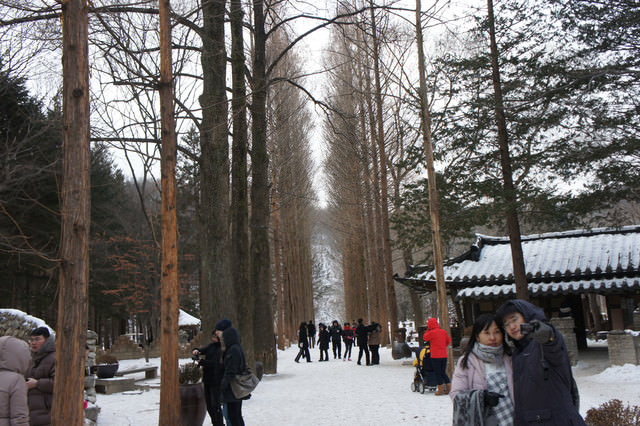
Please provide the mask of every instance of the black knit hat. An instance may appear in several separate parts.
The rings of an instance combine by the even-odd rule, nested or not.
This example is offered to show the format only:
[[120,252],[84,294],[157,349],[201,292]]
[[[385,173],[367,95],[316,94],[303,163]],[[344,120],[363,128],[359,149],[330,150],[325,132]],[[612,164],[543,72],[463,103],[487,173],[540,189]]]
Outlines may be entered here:
[[222,319],[216,323],[215,330],[218,330],[223,331],[232,326],[231,320],[224,318]]

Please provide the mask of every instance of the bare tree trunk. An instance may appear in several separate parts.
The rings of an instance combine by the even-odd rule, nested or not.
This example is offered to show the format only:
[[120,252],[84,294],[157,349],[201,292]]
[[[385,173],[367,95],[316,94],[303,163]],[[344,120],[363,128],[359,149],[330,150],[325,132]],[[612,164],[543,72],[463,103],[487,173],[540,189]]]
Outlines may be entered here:
[[[421,0],[416,0],[416,27],[420,89],[419,95],[421,106],[422,118],[421,123],[427,168],[430,214],[432,230],[434,261],[438,302],[438,314],[440,326],[450,335],[451,334],[446,285],[443,270],[443,251],[440,227],[440,213],[439,196],[436,184],[436,175],[434,166],[433,145],[431,130],[431,118],[427,98],[425,61],[424,56],[420,14],[421,8]],[[453,372],[453,357],[452,348],[448,347],[448,354],[447,372],[450,377]]]
[[203,93],[200,100],[203,111],[202,123],[200,129],[201,160],[200,158],[201,200],[199,216],[200,221],[201,273],[200,295],[202,328],[210,332],[220,318],[227,317],[236,325],[238,318],[236,314],[236,296],[230,271],[229,228],[229,152],[227,122],[226,71],[227,60],[225,46],[225,0],[210,0],[202,3],[203,16],[202,57],[203,83]]
[[90,193],[89,100],[88,45],[88,9],[86,0],[70,0],[63,4],[63,153],[63,178],[61,192],[61,236],[57,331],[57,372],[54,386],[52,412],[52,425],[79,426],[83,423],[83,400],[84,378],[82,374],[84,362],[84,344],[87,338],[87,311],[89,267]]
[[391,244],[388,209],[387,161],[384,140],[384,127],[383,106],[379,64],[380,60],[379,55],[379,44],[374,10],[372,6],[370,11],[372,30],[374,73],[377,131],[377,138],[378,152],[380,164],[380,187],[382,232],[381,236],[382,240],[384,267],[385,272],[383,277],[384,283],[385,308],[383,344],[388,342],[387,325],[386,320],[390,322],[392,331],[398,328],[397,313],[397,307],[393,275]]
[[253,0],[254,16],[254,37],[253,92],[251,108],[252,122],[252,147],[251,228],[252,232],[251,245],[251,279],[255,300],[255,312],[253,326],[253,336],[248,337],[255,348],[255,360],[263,363],[265,373],[276,373],[277,363],[273,332],[271,260],[269,244],[269,182],[268,167],[266,106],[267,90],[266,65],[266,40],[263,4],[263,0]]
[[512,255],[512,262],[517,298],[525,300],[529,300],[529,294],[526,275],[517,210],[517,202],[516,191],[513,183],[508,138],[501,85],[497,46],[495,34],[495,25],[493,7],[493,0],[487,0],[488,8],[488,15],[493,83],[495,95],[495,109],[498,132],[498,140],[500,151],[500,157],[503,177],[504,193],[504,200],[506,204],[506,219]]
[[173,87],[170,19],[171,9],[170,0],[159,0],[160,51],[161,59],[159,88],[162,132],[161,169],[162,207],[161,213],[162,229],[161,320],[162,332],[161,339],[161,387],[159,425],[175,425],[179,423],[180,403],[178,383],[178,283],[176,185],[176,144],[175,123],[173,102],[174,98]]

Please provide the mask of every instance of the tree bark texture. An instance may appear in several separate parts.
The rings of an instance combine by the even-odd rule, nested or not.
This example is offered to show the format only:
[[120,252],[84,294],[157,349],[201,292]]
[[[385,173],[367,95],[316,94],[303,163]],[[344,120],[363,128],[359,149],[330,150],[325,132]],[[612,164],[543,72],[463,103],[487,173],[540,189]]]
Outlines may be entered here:
[[270,215],[268,167],[266,105],[267,95],[266,56],[266,40],[264,14],[264,5],[262,0],[255,0],[253,4],[254,14],[254,33],[253,94],[251,107],[252,125],[252,150],[251,154],[252,164],[251,207],[251,286],[254,292],[255,302],[252,335],[246,339],[252,341],[256,361],[262,361],[266,373],[275,372],[277,364],[273,333],[273,304],[270,248],[269,243],[269,223]]
[[202,50],[203,91],[200,101],[203,112],[200,134],[201,157],[200,161],[201,199],[199,217],[201,230],[200,234],[201,258],[201,276],[200,295],[202,328],[208,333],[212,331],[217,321],[225,316],[237,326],[238,320],[236,313],[236,295],[230,270],[229,213],[229,152],[227,116],[228,110],[226,92],[226,72],[227,56],[225,46],[225,0],[211,0],[202,3],[203,17],[203,43]]
[[159,0],[160,54],[160,75],[159,90],[161,114],[161,177],[162,205],[161,210],[162,232],[161,255],[161,380],[159,425],[179,425],[180,403],[178,380],[178,317],[179,313],[178,294],[177,218],[176,205],[176,141],[174,107],[170,18],[171,10],[170,0]]
[[57,330],[57,360],[52,409],[52,425],[79,426],[83,424],[83,402],[84,377],[82,373],[84,364],[84,347],[87,337],[89,262],[90,196],[89,98],[88,48],[88,9],[86,0],[70,0],[62,4],[63,46],[63,168],[61,194],[61,235]]
[[487,0],[492,72],[492,77],[495,95],[495,104],[496,122],[498,130],[498,141],[500,153],[500,160],[503,178],[504,196],[504,201],[506,205],[506,222],[510,241],[514,279],[517,297],[524,300],[529,300],[529,293],[526,278],[526,274],[517,209],[517,203],[516,190],[513,182],[508,137],[502,92],[497,46],[495,32],[495,24],[493,6],[493,0]]

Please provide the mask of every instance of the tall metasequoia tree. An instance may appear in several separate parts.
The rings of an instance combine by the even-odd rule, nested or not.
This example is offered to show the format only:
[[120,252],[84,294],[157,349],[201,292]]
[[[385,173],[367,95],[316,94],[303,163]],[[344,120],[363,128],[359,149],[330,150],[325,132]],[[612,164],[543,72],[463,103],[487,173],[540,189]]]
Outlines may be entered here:
[[[450,335],[450,323],[446,285],[443,270],[443,255],[442,240],[440,230],[440,208],[439,195],[437,191],[433,152],[433,144],[431,128],[431,116],[427,96],[425,62],[423,44],[421,14],[421,0],[416,0],[416,39],[418,51],[418,59],[420,90],[419,94],[421,110],[421,125],[427,168],[429,191],[429,207],[432,231],[434,263],[438,301],[438,315],[440,326]],[[453,372],[453,355],[451,346],[448,346],[448,356],[447,371],[450,376]]]
[[162,134],[161,167],[162,210],[161,214],[162,226],[161,307],[161,351],[161,381],[159,425],[179,425],[180,403],[178,383],[178,275],[177,240],[176,187],[176,142],[172,66],[170,16],[171,11],[170,0],[159,0],[160,56],[161,58],[159,88]]
[[268,169],[269,163],[267,148],[267,120],[266,113],[267,91],[266,54],[266,41],[264,7],[264,0],[253,0],[254,20],[254,45],[251,113],[252,123],[252,143],[251,156],[252,172],[251,195],[251,266],[250,273],[251,287],[254,293],[254,334],[253,339],[256,361],[262,361],[266,373],[276,372],[277,356],[273,339],[272,287],[271,264],[269,237],[269,222],[270,216],[269,185],[270,181]]
[[88,8],[86,0],[70,0],[63,5],[63,172],[61,192],[61,240],[58,302],[56,379],[54,385],[52,412],[52,425],[79,426],[83,424],[82,396],[84,388],[84,378],[82,374],[84,362],[84,346],[87,336],[87,307],[89,272],[90,191],[89,174],[90,159],[89,138]]
[[230,270],[229,229],[229,155],[227,117],[226,76],[227,57],[225,43],[225,0],[202,1],[203,19],[202,52],[203,91],[200,100],[202,108],[202,122],[200,128],[200,144],[201,148],[200,167],[201,201],[200,205],[201,275],[201,314],[202,328],[208,332],[213,329],[217,320],[225,316],[237,324],[235,292]]
[[495,32],[495,25],[493,7],[493,0],[487,0],[488,8],[488,23],[489,27],[492,73],[492,78],[495,95],[495,106],[496,122],[498,130],[498,142],[500,150],[500,160],[502,169],[507,228],[509,234],[512,257],[513,272],[515,281],[516,295],[519,299],[529,300],[529,293],[526,278],[526,273],[522,247],[520,229],[518,220],[516,191],[513,181],[507,129],[503,102],[499,63]]
[[[383,106],[380,64],[380,48],[375,14],[373,6],[370,11],[371,23],[371,36],[373,44],[373,55],[376,112],[377,132],[377,141],[380,165],[380,190],[382,219],[382,241],[385,273],[384,278],[385,312],[381,319],[388,320],[392,331],[396,329],[398,325],[397,316],[397,307],[394,283],[389,220],[389,212],[387,174],[387,157],[385,145],[385,140]],[[388,336],[386,332],[383,341],[385,341]],[[370,2],[371,6],[374,2]]]
[[[253,332],[254,294],[250,282],[249,275],[250,255],[249,248],[247,174],[248,131],[247,127],[246,110],[245,61],[243,31],[243,18],[244,14],[240,0],[230,0],[230,14],[232,43],[231,51],[232,89],[232,118],[233,126],[231,179],[232,183],[231,210],[231,247],[232,251],[231,270],[236,295],[238,326],[244,342],[253,342]],[[254,361],[253,349],[254,345],[245,343],[244,348],[247,359]]]

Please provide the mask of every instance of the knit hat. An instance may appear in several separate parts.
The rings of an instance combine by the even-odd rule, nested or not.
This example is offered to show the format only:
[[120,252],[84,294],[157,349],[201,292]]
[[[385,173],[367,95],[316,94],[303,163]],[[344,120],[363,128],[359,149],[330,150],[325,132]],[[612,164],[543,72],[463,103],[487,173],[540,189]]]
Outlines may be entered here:
[[218,330],[223,331],[232,326],[231,320],[224,318],[217,322],[217,323],[215,326],[215,330]]

